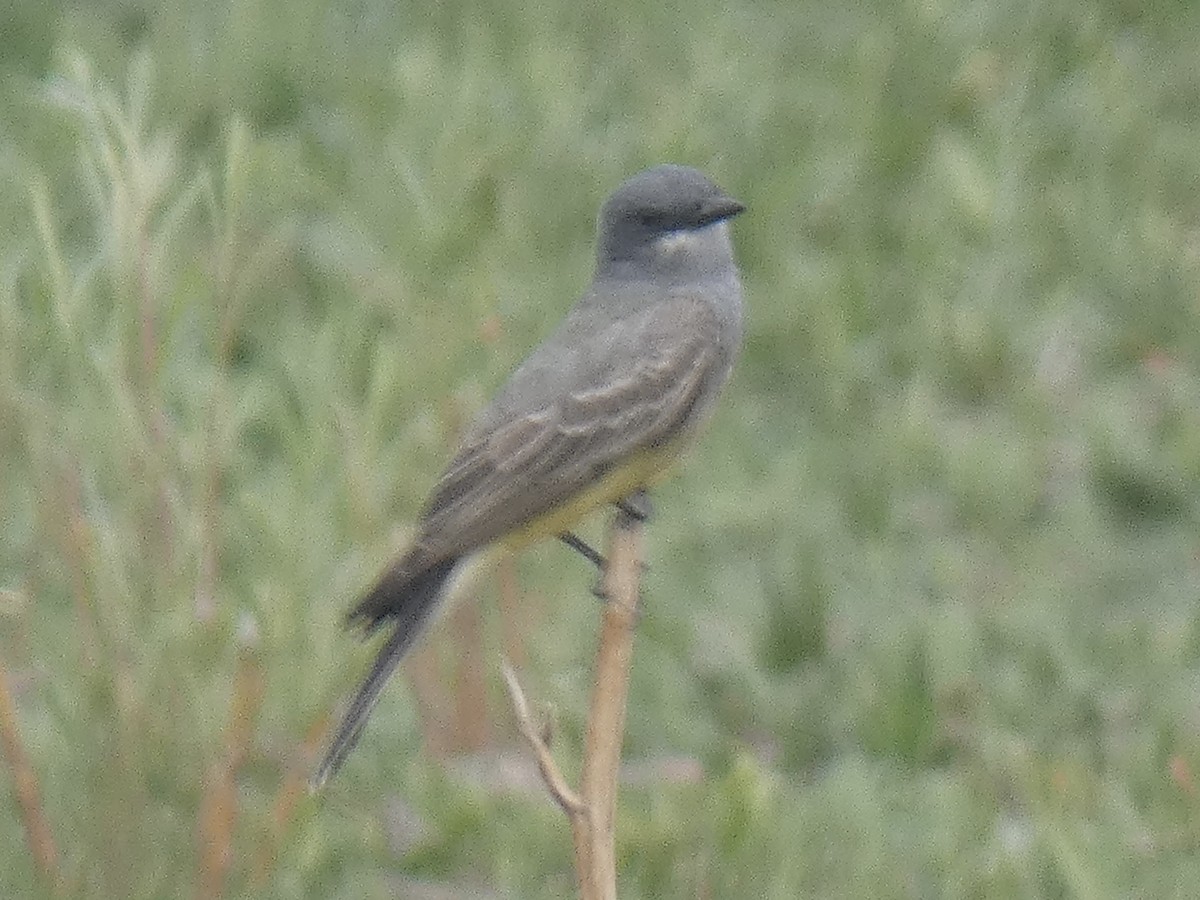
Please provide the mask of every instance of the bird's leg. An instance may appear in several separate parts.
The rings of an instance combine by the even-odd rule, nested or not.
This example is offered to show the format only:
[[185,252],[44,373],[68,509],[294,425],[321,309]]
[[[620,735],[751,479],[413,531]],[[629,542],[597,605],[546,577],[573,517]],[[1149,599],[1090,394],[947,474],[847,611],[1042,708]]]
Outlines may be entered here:
[[599,569],[600,576],[592,589],[592,593],[601,600],[605,600],[606,596],[603,590],[603,575],[607,562],[602,554],[572,532],[565,532],[558,535],[560,541],[578,552]]
[[639,522],[647,522],[653,515],[653,507],[648,492],[644,489],[639,489],[616,503],[619,510]]
[[602,554],[596,550],[572,532],[564,532],[558,536],[559,540],[579,553],[586,559],[602,571],[605,565],[605,560]]
[[[628,527],[633,524],[640,525],[648,520],[653,515],[653,508],[646,489],[639,489],[614,504],[618,511],[616,527]],[[607,601],[608,597],[604,587],[604,574],[605,564],[599,564],[601,571],[601,578],[593,589],[593,593],[602,600]],[[641,568],[645,568],[644,561]]]
[[[601,578],[593,589],[593,593],[602,600],[606,599],[603,589],[603,573],[606,566],[606,560],[602,554],[572,532],[564,532],[558,535],[559,540],[579,553],[600,570]],[[643,490],[639,490],[615,503],[620,513],[640,523],[648,520],[653,515],[653,508],[647,492]]]

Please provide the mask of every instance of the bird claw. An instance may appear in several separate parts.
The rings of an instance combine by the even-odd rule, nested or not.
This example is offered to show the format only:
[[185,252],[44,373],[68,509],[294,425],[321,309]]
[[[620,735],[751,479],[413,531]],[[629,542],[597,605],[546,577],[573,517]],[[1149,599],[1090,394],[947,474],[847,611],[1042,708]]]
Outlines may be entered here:
[[653,506],[647,491],[641,489],[624,498],[616,503],[617,508],[628,517],[638,522],[647,522],[653,515]]

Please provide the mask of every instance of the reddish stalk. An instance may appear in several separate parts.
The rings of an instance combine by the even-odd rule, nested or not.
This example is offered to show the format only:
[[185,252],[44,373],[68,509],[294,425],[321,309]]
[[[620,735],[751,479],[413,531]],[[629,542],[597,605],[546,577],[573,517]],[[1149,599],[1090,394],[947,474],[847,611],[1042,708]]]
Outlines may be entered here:
[[59,865],[57,848],[42,803],[37,777],[21,742],[15,706],[5,670],[0,663],[0,742],[10,773],[27,842],[37,870],[56,893],[60,892],[64,883]]

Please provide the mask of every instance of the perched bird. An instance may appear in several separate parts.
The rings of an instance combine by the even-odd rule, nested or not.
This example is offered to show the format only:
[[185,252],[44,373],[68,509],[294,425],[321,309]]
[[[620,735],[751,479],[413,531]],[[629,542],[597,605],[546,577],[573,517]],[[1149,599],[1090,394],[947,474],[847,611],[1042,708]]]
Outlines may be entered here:
[[579,519],[599,506],[618,502],[654,483],[681,454],[699,425],[708,417],[736,359],[742,339],[742,294],[727,221],[745,208],[695,168],[661,164],[629,178],[608,197],[598,216],[596,267],[592,283],[557,329],[524,360],[473,424],[423,509],[416,541],[396,559],[349,614],[349,623],[370,632],[390,631],[311,782],[317,789],[337,770],[353,747],[386,681],[440,604],[451,576],[475,553],[496,542],[512,548],[543,537],[565,536]]

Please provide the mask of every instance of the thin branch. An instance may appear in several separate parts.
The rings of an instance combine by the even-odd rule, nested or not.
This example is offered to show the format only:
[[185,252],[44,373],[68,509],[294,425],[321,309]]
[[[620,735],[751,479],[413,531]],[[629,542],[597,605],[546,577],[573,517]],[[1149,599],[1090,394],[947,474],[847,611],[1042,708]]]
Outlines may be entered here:
[[21,742],[15,709],[5,670],[0,664],[0,741],[10,772],[24,830],[36,867],[49,884],[53,885],[56,893],[62,889],[63,879],[58,866],[58,854],[49,823],[43,809],[37,777]]
[[322,715],[309,726],[297,751],[287,766],[286,773],[278,790],[273,805],[269,832],[260,847],[250,883],[252,891],[260,891],[276,868],[279,848],[293,822],[297,805],[309,794],[308,781],[312,768],[319,759],[331,725],[330,715],[326,713]]
[[607,562],[604,568],[602,592],[607,602],[604,607],[587,728],[580,790],[577,795],[565,781],[537,728],[524,695],[510,665],[504,660],[503,672],[522,733],[533,749],[542,778],[553,798],[567,814],[572,828],[576,870],[582,900],[616,900],[615,816],[618,776],[632,658],[633,639],[639,613],[639,598],[642,563],[642,511],[620,506],[610,532]]
[[538,727],[531,714],[528,703],[515,673],[507,659],[502,659],[502,671],[521,732],[533,749],[542,778],[554,799],[569,817],[588,816],[588,810],[583,802],[566,781],[541,735]]
[[503,650],[505,656],[518,668],[523,667],[527,661],[524,636],[533,630],[531,626],[541,605],[540,598],[529,596],[522,598],[520,594],[514,557],[510,554],[503,554],[497,564],[498,587]]
[[238,771],[250,755],[255,725],[264,695],[265,677],[258,653],[259,640],[255,623],[247,617],[240,626],[238,657],[233,679],[230,713],[225,732],[225,744],[222,755],[209,768],[200,807],[197,832],[199,861],[196,894],[197,900],[212,900],[224,896],[228,875],[234,860],[234,833],[239,811],[236,777]]
[[463,603],[449,613],[457,652],[454,657],[454,692],[453,717],[449,731],[450,749],[453,753],[478,752],[489,742],[490,724],[483,660],[483,624],[479,604]]
[[608,559],[602,583],[606,601],[603,611],[581,778],[581,793],[592,812],[593,825],[590,837],[590,878],[598,900],[616,900],[615,809],[634,638],[639,612],[640,580],[642,565],[642,520],[621,507],[614,520],[610,533]]
[[77,456],[61,461],[58,473],[58,486],[60,501],[54,508],[61,509],[64,518],[62,532],[62,556],[69,568],[74,604],[81,636],[81,653],[85,666],[91,668],[102,655],[100,648],[100,627],[90,591],[88,573],[93,556],[92,533],[83,505],[82,492],[82,476]]

